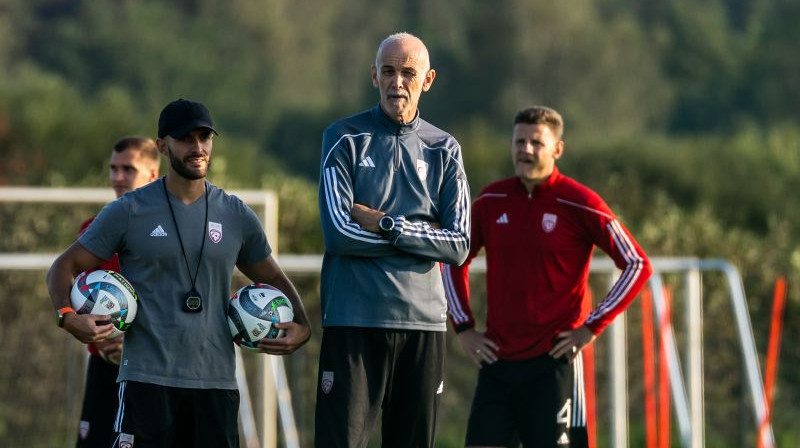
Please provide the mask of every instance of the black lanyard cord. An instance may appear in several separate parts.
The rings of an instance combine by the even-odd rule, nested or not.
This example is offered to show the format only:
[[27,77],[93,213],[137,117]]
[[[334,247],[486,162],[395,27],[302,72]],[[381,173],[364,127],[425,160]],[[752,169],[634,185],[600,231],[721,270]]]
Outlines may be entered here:
[[206,237],[205,237],[207,222],[208,224],[208,187],[204,183],[205,191],[205,217],[203,227],[203,234],[200,252],[194,275],[192,276],[186,252],[182,240],[176,219],[167,190],[165,177],[162,177],[162,184],[165,196],[178,237],[186,267],[192,283],[191,286],[193,292],[195,289],[195,285],[202,259]]

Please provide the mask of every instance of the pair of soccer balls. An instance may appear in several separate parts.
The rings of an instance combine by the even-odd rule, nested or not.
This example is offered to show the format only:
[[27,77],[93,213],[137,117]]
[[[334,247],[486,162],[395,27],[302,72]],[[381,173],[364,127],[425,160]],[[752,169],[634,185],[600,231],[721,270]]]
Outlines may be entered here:
[[[290,301],[279,289],[266,284],[256,283],[240,288],[231,296],[227,312],[228,323],[234,342],[243,347],[255,349],[261,339],[279,337],[283,332],[271,325],[275,323],[293,321],[294,315]],[[71,290],[70,298],[73,307],[77,313],[88,313],[108,316],[115,329],[107,339],[119,338],[133,323],[137,312],[138,296],[129,282],[119,273],[108,270],[95,270],[82,273],[76,278]]]

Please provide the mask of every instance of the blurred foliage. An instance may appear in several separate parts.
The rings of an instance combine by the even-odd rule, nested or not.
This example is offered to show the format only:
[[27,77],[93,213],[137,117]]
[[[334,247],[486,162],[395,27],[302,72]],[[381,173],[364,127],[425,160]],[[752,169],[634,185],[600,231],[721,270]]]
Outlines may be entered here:
[[76,440],[78,419],[80,415],[81,395],[74,394],[75,389],[82,390],[84,380],[81,368],[85,358],[85,348],[64,336],[63,331],[53,325],[53,312],[43,312],[42,305],[48,296],[41,272],[23,273],[5,271],[0,273],[3,294],[0,298],[3,306],[3,312],[0,318],[0,342],[6,349],[0,351],[0,407],[0,443],[4,446],[24,446],[34,448],[44,448],[66,446],[65,440]]
[[[273,0],[266,2],[197,0],[92,2],[85,0],[0,0],[0,185],[105,187],[110,145],[122,134],[155,134],[158,111],[178,96],[203,101],[211,110],[221,135],[215,140],[211,181],[227,189],[272,189],[280,195],[280,253],[319,253],[322,249],[316,194],[322,130],[334,119],[368,108],[378,100],[368,74],[379,40],[401,29],[420,35],[428,45],[438,78],[420,103],[423,117],[460,139],[473,196],[490,181],[511,175],[509,137],[514,111],[529,104],[548,104],[564,113],[566,153],[559,163],[561,170],[601,193],[652,256],[691,256],[732,260],[744,277],[757,346],[764,353],[770,321],[773,280],[783,274],[790,280],[783,340],[792,341],[800,335],[800,208],[796,192],[800,187],[800,59],[793,56],[799,37],[800,3],[788,0],[681,0],[579,0],[567,3],[524,0],[339,1]],[[59,381],[79,349],[50,325],[51,313],[40,274],[1,273],[0,342],[5,348],[0,370],[0,446],[55,446],[74,430],[75,405],[51,406],[68,400]],[[704,278],[706,356],[707,446],[752,446],[752,423],[742,377],[728,374],[741,364],[727,298],[719,292],[719,278]],[[78,224],[99,206],[0,204],[0,252],[56,252],[71,242]],[[461,446],[475,372],[452,337],[448,339],[448,394],[444,394],[438,446]],[[779,446],[798,445],[800,346],[783,344],[776,400],[775,431]],[[303,353],[287,359],[299,422],[307,431],[312,424],[318,330]],[[631,343],[631,446],[643,446],[639,374],[636,343]],[[318,322],[318,277],[297,277],[312,318]],[[26,386],[25,405],[19,404],[17,381],[40,380],[41,387]],[[480,315],[482,279],[478,277],[473,289]],[[32,349],[30,328],[45,328]],[[598,386],[608,373],[598,357]],[[637,328],[637,310],[631,310],[631,328]],[[42,433],[43,420],[53,433]]]

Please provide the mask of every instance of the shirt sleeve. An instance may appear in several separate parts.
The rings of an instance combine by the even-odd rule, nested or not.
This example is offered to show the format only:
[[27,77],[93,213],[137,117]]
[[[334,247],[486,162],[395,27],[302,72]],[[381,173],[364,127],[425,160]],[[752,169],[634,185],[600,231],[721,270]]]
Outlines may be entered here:
[[242,224],[242,244],[237,259],[237,265],[242,264],[252,264],[265,259],[272,253],[271,247],[267,239],[260,221],[254,211],[244,203],[240,202],[240,207],[242,207],[242,218],[240,221]]
[[448,315],[456,333],[475,327],[475,321],[470,304],[469,269],[472,261],[483,247],[484,243],[480,216],[482,216],[480,204],[476,201],[472,206],[470,249],[466,260],[462,265],[446,264],[441,264],[443,282],[448,308]]
[[346,255],[369,257],[395,256],[401,253],[398,249],[392,246],[391,242],[377,234],[364,229],[352,219],[351,212],[353,205],[353,194],[352,171],[354,156],[351,136],[343,136],[329,129],[324,132],[319,192],[320,215],[326,252],[338,255]]
[[652,267],[646,254],[628,230],[608,209],[606,205],[602,204],[608,212],[609,217],[601,217],[595,228],[594,243],[613,259],[615,264],[622,272],[605,297],[589,315],[584,323],[595,334],[599,334],[634,300],[646,283],[652,273]]
[[444,179],[441,189],[439,206],[441,211],[440,228],[436,228],[425,222],[415,222],[408,220],[403,216],[395,216],[395,231],[390,239],[391,243],[400,250],[431,260],[457,265],[464,262],[469,252],[469,230],[470,218],[469,189],[461,158],[460,148],[455,147],[447,160]]
[[124,243],[124,234],[128,226],[129,215],[128,214],[128,209],[122,199],[118,199],[105,205],[97,216],[81,235],[78,239],[79,244],[96,256],[104,260],[108,260],[112,258],[114,254],[122,251],[122,247]]
[[[98,266],[98,269],[111,270],[117,272],[121,271],[118,254],[115,253],[111,259],[105,261]],[[88,219],[81,224],[78,236],[82,235],[88,228],[94,220],[95,218],[93,217]],[[89,344],[90,348],[95,346],[93,344]],[[96,353],[96,349],[95,351],[92,353]]]

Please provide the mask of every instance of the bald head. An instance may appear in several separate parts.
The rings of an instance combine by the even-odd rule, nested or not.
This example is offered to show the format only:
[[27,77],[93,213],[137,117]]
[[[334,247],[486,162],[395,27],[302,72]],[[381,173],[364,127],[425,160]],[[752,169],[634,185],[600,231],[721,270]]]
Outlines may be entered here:
[[389,47],[398,46],[405,48],[407,53],[424,65],[425,70],[430,69],[430,59],[428,51],[421,39],[407,32],[399,32],[386,37],[380,44],[376,53],[375,66],[378,66],[380,61],[382,52]]
[[377,50],[375,62],[371,69],[373,86],[379,89],[380,97],[380,105],[383,111],[393,119],[401,123],[408,123],[416,117],[418,101],[422,93],[429,90],[436,75],[435,70],[431,69],[428,51],[423,42],[418,38],[408,33],[397,33],[389,36],[382,41]]

